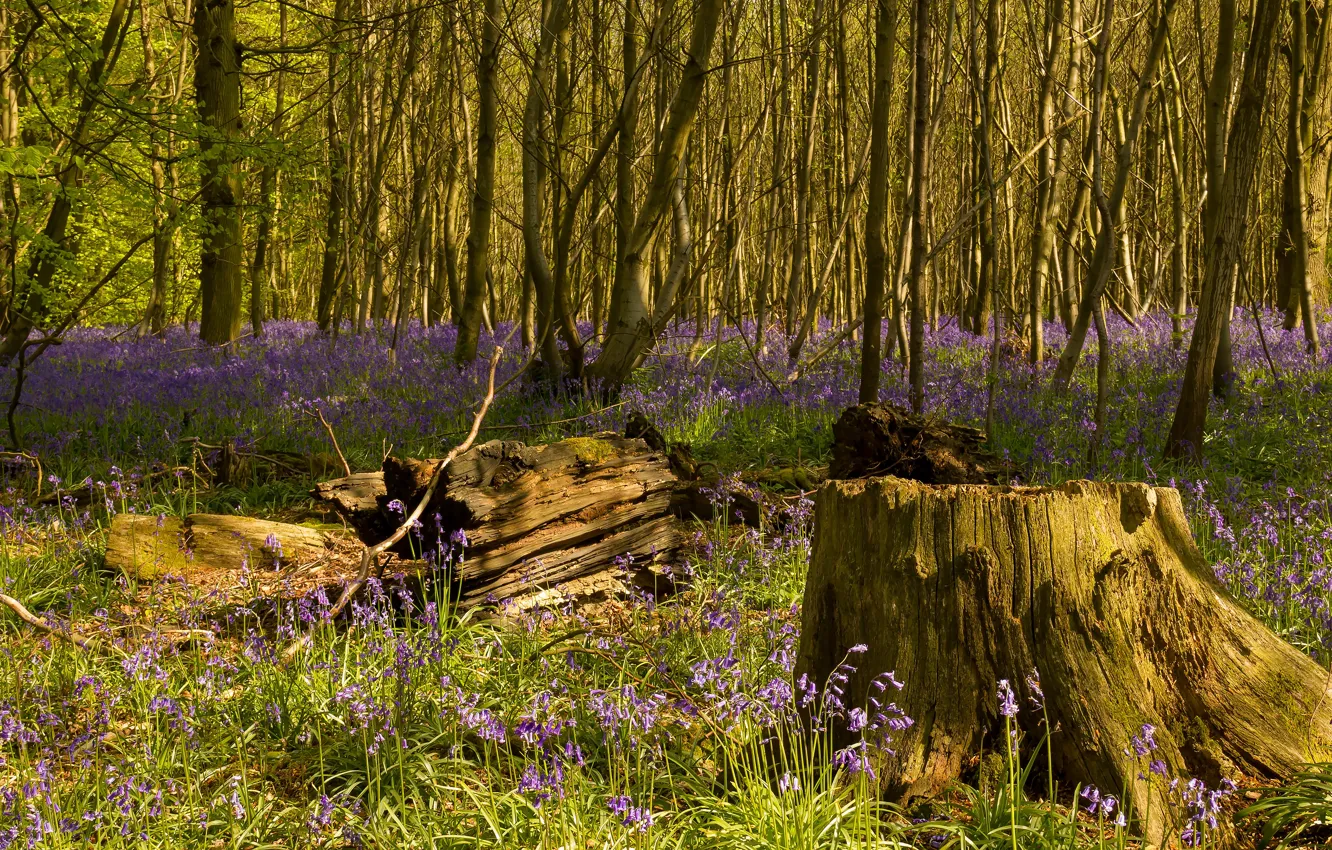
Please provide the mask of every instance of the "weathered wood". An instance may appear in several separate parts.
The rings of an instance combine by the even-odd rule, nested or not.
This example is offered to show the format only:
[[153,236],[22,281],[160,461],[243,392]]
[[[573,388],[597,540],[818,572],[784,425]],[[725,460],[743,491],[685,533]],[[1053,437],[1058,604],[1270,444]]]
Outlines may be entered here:
[[377,471],[354,473],[349,476],[317,483],[309,493],[314,500],[330,504],[353,528],[364,542],[374,543],[386,537],[393,529],[387,517],[381,513],[381,503],[387,492],[382,469]]
[[105,558],[107,567],[119,571],[132,580],[152,580],[168,574],[181,574],[189,567],[186,552],[187,545],[183,536],[184,526],[179,517],[142,515],[122,513],[113,518],[108,535]]
[[179,517],[123,514],[113,517],[107,538],[106,565],[133,580],[151,582],[170,576],[182,578],[198,593],[242,591],[250,597],[272,593],[294,596],[317,585],[335,584],[343,578],[349,561],[341,541],[310,527],[240,516],[193,514],[182,521]]
[[986,484],[1009,483],[1015,475],[1012,466],[983,448],[984,434],[976,429],[912,415],[886,403],[859,404],[845,410],[833,426],[834,443],[829,472],[831,478],[845,479],[879,475],[891,475],[928,483],[947,484]]
[[[460,531],[466,540],[461,559],[452,565],[457,604],[463,606],[510,601],[521,609],[537,599],[553,599],[592,593],[605,595],[610,587],[624,587],[618,574],[630,581],[679,549],[684,539],[669,509],[678,481],[663,452],[650,448],[643,440],[602,433],[535,447],[512,441],[493,441],[471,448],[446,468],[431,503],[423,514],[420,534],[398,553],[406,558],[447,550],[452,537]],[[376,497],[381,515],[391,515],[420,501],[437,462],[391,457],[384,461],[383,494]]]
[[[1149,813],[1148,835],[1160,835],[1175,808],[1166,799],[1165,781],[1148,771],[1148,759],[1161,759],[1175,776],[1198,776],[1214,787],[1223,775],[1286,777],[1304,761],[1326,756],[1332,744],[1332,699],[1325,671],[1259,623],[1218,583],[1193,541],[1177,490],[1137,484],[1070,482],[1058,488],[935,486],[889,477],[827,482],[817,496],[813,558],[805,595],[798,669],[822,683],[856,643],[869,645],[846,689],[848,699],[863,705],[871,677],[892,669],[906,685],[895,700],[916,724],[897,738],[877,769],[881,783],[897,796],[929,795],[942,789],[983,746],[1003,746],[996,680],[1007,678],[1024,697],[1026,674],[1039,670],[1055,767],[1068,779],[1126,795],[1136,817]],[[1153,724],[1158,748],[1150,757],[1136,757],[1129,744],[1144,724]],[[1037,741],[1045,735],[1041,713],[1026,706],[1016,721]]]

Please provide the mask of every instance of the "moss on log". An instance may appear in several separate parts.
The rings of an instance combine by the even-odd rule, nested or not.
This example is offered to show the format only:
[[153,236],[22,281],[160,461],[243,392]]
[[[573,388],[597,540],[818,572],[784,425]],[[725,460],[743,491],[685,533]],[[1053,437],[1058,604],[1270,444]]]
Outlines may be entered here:
[[[897,740],[877,771],[887,790],[900,797],[930,795],[943,789],[979,751],[1004,746],[995,680],[1010,679],[1022,694],[1025,675],[1038,669],[1045,696],[1054,765],[1067,782],[1091,783],[1109,793],[1123,793],[1138,818],[1148,811],[1147,835],[1162,835],[1170,816],[1163,783],[1129,745],[1145,724],[1156,726],[1156,753],[1174,775],[1200,776],[1214,786],[1225,772],[1272,778],[1287,777],[1302,763],[1326,754],[1332,742],[1332,704],[1327,673],[1256,620],[1217,581],[1195,545],[1176,489],[1075,481],[1053,488],[926,484],[887,477],[827,482],[817,496],[813,558],[806,590],[798,670],[823,681],[855,643],[869,645],[845,693],[863,704],[871,677],[892,669],[906,685],[896,702],[916,723]],[[1027,707],[1017,718],[1033,741],[1044,735],[1040,713]]]

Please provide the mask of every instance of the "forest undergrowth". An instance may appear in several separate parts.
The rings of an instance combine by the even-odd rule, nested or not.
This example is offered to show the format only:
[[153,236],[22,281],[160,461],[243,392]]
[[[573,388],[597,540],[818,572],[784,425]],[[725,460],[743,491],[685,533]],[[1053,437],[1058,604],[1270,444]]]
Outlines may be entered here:
[[[124,649],[83,650],[0,615],[0,847],[751,847],[1112,848],[1140,843],[1116,790],[1064,786],[1049,769],[1039,700],[1019,704],[1008,681],[995,683],[1013,746],[980,759],[946,798],[900,806],[879,799],[869,756],[913,721],[894,708],[893,693],[922,684],[881,676],[875,705],[844,705],[837,682],[792,681],[800,601],[813,530],[810,498],[759,528],[701,524],[682,564],[682,592],[625,601],[593,620],[574,610],[537,610],[506,626],[451,610],[444,584],[389,576],[372,584],[346,624],[329,622],[322,592],[278,608],[217,610],[195,599],[196,625],[228,635],[210,644],[183,644],[151,631],[127,642],[122,618],[131,589],[103,566],[106,526],[115,512],[180,515],[200,510],[298,518],[308,509],[308,478],[201,489],[191,472],[196,446],[231,439],[242,451],[328,453],[327,435],[313,411],[325,414],[354,468],[373,469],[386,452],[435,457],[461,438],[484,388],[484,363],[459,373],[451,359],[453,328],[413,329],[394,356],[376,335],[321,337],[308,325],[274,322],[224,355],[180,331],[142,342],[117,329],[78,330],[34,367],[15,417],[22,450],[40,460],[44,494],[92,484],[94,504],[38,504],[32,461],[12,457],[0,522],[1,591],[47,617],[99,630]],[[1332,656],[1332,359],[1310,360],[1299,332],[1281,331],[1278,317],[1238,313],[1233,330],[1238,379],[1231,399],[1214,403],[1203,465],[1168,467],[1158,462],[1187,351],[1172,340],[1168,315],[1116,324],[1105,433],[1095,427],[1094,356],[1066,394],[1049,392],[1049,365],[1029,366],[1020,351],[1000,361],[993,399],[993,441],[1035,484],[1084,477],[1145,480],[1182,489],[1198,541],[1222,581],[1277,633],[1327,666]],[[836,414],[855,401],[858,346],[846,341],[794,373],[781,345],[758,357],[735,329],[671,328],[634,382],[612,402],[521,381],[498,397],[481,436],[537,442],[620,427],[629,410],[639,410],[742,488],[744,472],[825,464]],[[1151,728],[1127,742],[1153,780],[1172,785],[1177,808],[1169,841],[1199,847],[1279,841],[1300,848],[1332,842],[1332,767],[1317,764],[1283,790],[1173,776],[1154,758]],[[990,343],[946,324],[928,336],[926,398],[929,415],[984,426]],[[900,365],[887,362],[885,399],[905,399]],[[315,633],[309,651],[284,664],[280,650],[305,632]],[[1039,693],[1039,671],[1012,670],[1024,693]],[[845,727],[858,735],[855,746],[835,749],[830,730]],[[189,588],[165,581],[152,590],[181,602]],[[520,368],[522,351],[504,358],[500,378]]]

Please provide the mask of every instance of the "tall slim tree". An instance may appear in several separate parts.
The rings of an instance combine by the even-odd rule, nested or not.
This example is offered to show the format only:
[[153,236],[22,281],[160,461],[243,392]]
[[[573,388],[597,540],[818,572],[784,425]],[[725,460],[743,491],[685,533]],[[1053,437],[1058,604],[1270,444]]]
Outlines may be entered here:
[[95,110],[103,104],[102,94],[127,33],[126,18],[130,8],[129,0],[113,0],[107,22],[85,80],[81,82],[82,93],[72,129],[62,136],[68,141],[66,156],[56,171],[56,191],[45,225],[29,251],[28,272],[12,293],[9,324],[0,347],[0,364],[7,365],[20,353],[34,328],[47,320],[50,309],[51,288],[57,272],[77,249],[69,229],[71,215],[75,207],[75,194],[82,179],[91,147],[91,125]]
[[926,269],[926,250],[924,230],[925,195],[929,162],[929,146],[928,120],[930,83],[929,0],[915,0],[913,20],[914,45],[912,158],[910,213],[911,240],[910,271],[908,282],[908,298],[910,314],[908,364],[909,402],[913,412],[922,413],[924,405],[924,366],[923,362],[925,310],[924,276]]
[[242,164],[237,154],[241,130],[240,54],[235,35],[234,5],[232,0],[198,0],[195,7],[194,30],[196,41],[195,83],[200,123],[199,145],[201,182],[200,339],[213,344],[229,343],[240,336],[243,302],[244,247],[241,228]]
[[871,118],[871,138],[868,193],[865,221],[865,250],[866,286],[863,308],[863,336],[859,396],[860,403],[878,402],[881,378],[883,305],[888,272],[886,223],[889,191],[888,172],[891,136],[890,117],[898,14],[896,0],[877,0],[874,49],[874,82]]
[[658,293],[655,306],[651,308],[649,247],[661,218],[672,198],[674,188],[694,125],[708,72],[713,43],[718,27],[723,0],[701,0],[695,8],[693,26],[680,82],[671,103],[653,161],[652,175],[643,201],[626,236],[622,264],[617,269],[612,298],[611,320],[602,352],[588,370],[590,376],[612,389],[623,385],[655,337],[656,313],[674,310],[674,293]]
[[487,281],[490,271],[491,220],[494,202],[498,104],[499,0],[484,0],[481,48],[477,74],[479,106],[476,151],[476,168],[467,243],[468,248],[462,310],[454,356],[459,365],[469,363],[476,359],[484,299],[487,294]]
[[1209,402],[1209,389],[1224,326],[1228,321],[1235,283],[1233,272],[1246,236],[1249,198],[1259,160],[1260,142],[1269,84],[1269,67],[1276,27],[1283,3],[1257,3],[1245,54],[1243,76],[1226,143],[1224,173],[1218,186],[1208,188],[1216,191],[1215,220],[1208,234],[1205,271],[1180,397],[1164,451],[1167,457],[1201,456]]

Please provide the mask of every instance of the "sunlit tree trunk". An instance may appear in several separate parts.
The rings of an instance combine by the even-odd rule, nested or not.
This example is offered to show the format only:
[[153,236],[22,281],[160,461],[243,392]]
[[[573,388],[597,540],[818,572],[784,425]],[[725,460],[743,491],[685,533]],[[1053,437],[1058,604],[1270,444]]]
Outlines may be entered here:
[[1265,103],[1268,90],[1268,72],[1277,20],[1281,12],[1281,3],[1259,3],[1256,10],[1245,55],[1243,78],[1226,145],[1226,165],[1221,183],[1216,185],[1213,225],[1208,232],[1204,279],[1179,401],[1164,452],[1167,457],[1201,456],[1209,399],[1209,387],[1223,330],[1229,317],[1235,279],[1232,273],[1245,239],[1249,196],[1257,169]]
[[722,0],[703,0],[696,6],[692,33],[681,80],[672,101],[653,164],[652,178],[625,240],[623,264],[618,268],[612,298],[612,317],[604,348],[589,370],[589,374],[611,388],[619,387],[626,381],[643,353],[654,338],[655,314],[667,314],[674,309],[674,298],[658,298],[654,311],[650,311],[648,294],[650,262],[647,252],[662,214],[670,202],[693,127],[709,67],[709,61],[722,7]]
[[896,0],[877,0],[874,48],[874,82],[870,132],[871,137],[868,196],[865,221],[866,287],[863,309],[863,334],[859,396],[860,404],[879,401],[882,354],[881,344],[885,286],[888,275],[886,222],[889,189],[887,176],[891,136],[890,123],[894,61],[896,52],[897,8]]
[[913,19],[914,70],[913,74],[912,143],[912,174],[910,212],[911,226],[911,257],[908,284],[909,329],[908,366],[909,403],[913,412],[922,413],[924,404],[924,366],[923,361],[925,314],[924,276],[926,263],[925,224],[925,196],[929,158],[927,131],[930,87],[929,0],[915,0]]
[[239,337],[242,316],[244,258],[240,206],[242,202],[241,163],[237,159],[241,128],[240,56],[235,33],[233,0],[197,0],[194,19],[197,52],[195,84],[199,103],[201,180],[200,339],[213,344],[229,343]]
[[455,351],[455,360],[460,364],[468,363],[476,358],[481,320],[482,300],[486,295],[489,270],[489,252],[494,194],[497,125],[497,85],[499,38],[498,24],[499,10],[498,0],[485,0],[481,51],[477,74],[479,109],[477,123],[476,170],[470,218],[463,310]]

